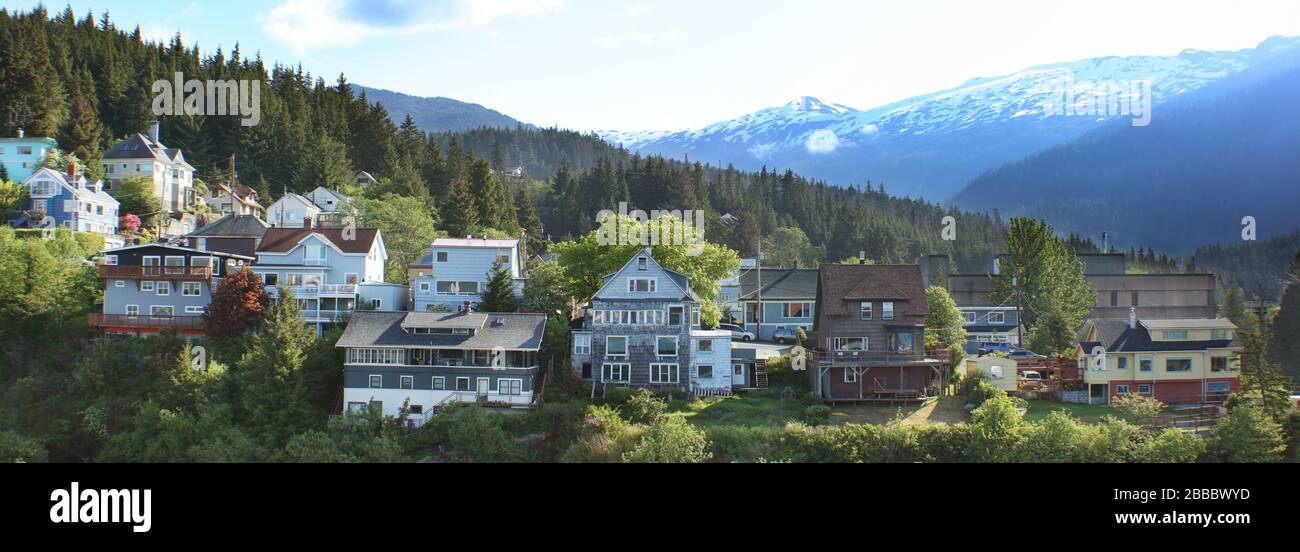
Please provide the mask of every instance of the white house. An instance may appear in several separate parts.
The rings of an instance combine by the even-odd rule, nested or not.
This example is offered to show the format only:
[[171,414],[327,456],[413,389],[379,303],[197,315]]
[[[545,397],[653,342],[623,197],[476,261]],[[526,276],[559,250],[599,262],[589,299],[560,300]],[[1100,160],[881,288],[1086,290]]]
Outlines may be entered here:
[[224,184],[215,184],[209,188],[202,200],[215,212],[229,215],[244,216],[251,215],[261,218],[265,209],[258,201],[259,197],[256,191],[246,186],[231,186]]
[[294,193],[287,193],[267,208],[267,220],[274,228],[301,228],[305,226],[305,221],[316,221],[322,210],[308,198]]
[[[174,213],[183,211],[196,201],[193,189],[193,167],[187,163],[180,149],[168,148],[159,141],[159,124],[155,121],[150,123],[149,136],[135,134],[104,152],[102,164],[108,180],[104,188],[114,194],[116,186],[126,179],[139,176],[153,181],[156,196],[160,201],[165,212]],[[135,213],[142,216],[148,213]]]
[[306,196],[310,200],[324,213],[335,213],[346,204],[350,202],[351,198],[335,190],[330,189],[323,186],[319,186]]

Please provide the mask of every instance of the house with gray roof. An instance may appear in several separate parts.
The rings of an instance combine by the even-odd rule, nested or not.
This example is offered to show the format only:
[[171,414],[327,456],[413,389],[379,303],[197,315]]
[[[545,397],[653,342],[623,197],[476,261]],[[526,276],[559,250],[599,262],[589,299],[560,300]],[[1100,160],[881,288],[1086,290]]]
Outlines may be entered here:
[[[155,196],[160,200],[164,212],[175,213],[183,211],[196,201],[193,185],[194,167],[188,164],[180,149],[166,147],[160,140],[160,127],[158,121],[152,121],[147,135],[134,134],[105,151],[102,157],[102,164],[108,181],[105,187],[110,193],[116,193],[116,189],[124,180],[134,177],[141,177],[154,183]],[[149,213],[132,213],[138,215],[146,215]]]
[[255,215],[241,215],[229,214],[199,228],[185,237],[187,246],[202,250],[216,251],[250,257],[254,257],[261,241],[269,228],[268,224]]
[[740,294],[738,299],[744,318],[744,328],[756,334],[761,341],[773,341],[778,331],[788,331],[791,336],[800,328],[811,332],[815,316],[818,269],[756,268],[742,271],[739,275]]
[[465,402],[512,409],[527,409],[537,406],[543,384],[539,358],[547,319],[543,314],[479,313],[470,308],[457,313],[401,312],[354,312],[336,346],[345,350],[344,402],[349,412],[372,411],[395,417],[405,415],[414,425],[420,425],[440,407],[453,402]]

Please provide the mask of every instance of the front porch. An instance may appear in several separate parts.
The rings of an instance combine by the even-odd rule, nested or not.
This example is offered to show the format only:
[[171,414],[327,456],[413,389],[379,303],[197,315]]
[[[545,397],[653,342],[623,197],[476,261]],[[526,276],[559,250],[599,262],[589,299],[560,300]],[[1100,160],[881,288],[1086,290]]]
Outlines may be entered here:
[[[859,354],[852,359],[836,356],[817,362],[814,389],[823,400],[833,405],[837,403],[873,403],[896,404],[919,403],[938,396],[947,385],[947,372],[944,361],[934,359],[927,359],[922,356],[879,353],[876,361]],[[905,355],[904,359],[892,358]]]

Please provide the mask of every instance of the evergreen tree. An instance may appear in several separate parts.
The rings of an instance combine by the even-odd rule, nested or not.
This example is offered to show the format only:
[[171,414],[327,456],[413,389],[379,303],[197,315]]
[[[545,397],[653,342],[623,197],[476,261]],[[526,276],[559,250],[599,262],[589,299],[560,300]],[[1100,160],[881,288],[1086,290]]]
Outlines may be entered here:
[[452,182],[451,188],[447,198],[442,203],[442,219],[449,235],[453,237],[466,237],[477,231],[479,224],[478,208],[476,200],[464,179],[460,177],[455,177]]
[[532,202],[529,198],[525,189],[521,186],[515,200],[515,213],[517,226],[526,232],[527,246],[530,253],[540,253],[545,251],[546,244],[542,223],[535,210]]
[[1042,348],[1041,353],[1067,353],[1074,345],[1074,329],[1079,327],[1095,302],[1095,295],[1084,276],[1082,263],[1075,254],[1068,250],[1046,221],[1014,217],[1010,222],[1007,241],[1010,257],[995,281],[994,301],[1005,304],[1019,304],[1023,306],[1020,312],[1021,321],[1030,332],[1038,334],[1035,346]]
[[[1293,282],[1287,287],[1282,299],[1280,310],[1270,325],[1271,337],[1269,348],[1269,359],[1278,366],[1283,373],[1294,381],[1300,381],[1300,282]],[[1300,268],[1300,254],[1292,266]]]
[[514,281],[505,263],[498,261],[493,267],[486,285],[481,296],[482,300],[478,308],[483,312],[506,313],[516,312],[519,308],[519,301],[515,294]]
[[265,443],[276,446],[284,442],[289,436],[307,429],[314,424],[309,392],[302,383],[302,370],[307,353],[314,340],[313,330],[303,323],[296,297],[291,289],[285,286],[279,286],[280,300],[270,310],[261,330],[254,334],[250,346],[237,365],[237,377],[241,408],[240,417],[246,426],[253,428]]

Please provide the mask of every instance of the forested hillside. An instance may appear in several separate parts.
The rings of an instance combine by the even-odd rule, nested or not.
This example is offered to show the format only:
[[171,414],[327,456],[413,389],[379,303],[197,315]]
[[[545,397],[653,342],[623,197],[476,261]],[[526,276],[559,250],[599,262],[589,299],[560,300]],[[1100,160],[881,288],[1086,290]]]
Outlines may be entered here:
[[428,132],[446,132],[463,131],[482,127],[497,128],[511,128],[524,124],[507,115],[480,105],[443,97],[420,97],[382,89],[360,86],[355,86],[354,91],[359,95],[364,93],[371,102],[382,104],[395,118],[402,119],[409,114],[421,130]]
[[[180,148],[205,181],[226,180],[233,155],[240,182],[273,199],[284,191],[305,192],[319,185],[340,186],[350,180],[354,170],[365,170],[381,178],[384,192],[421,199],[429,211],[462,214],[472,205],[484,215],[468,221],[444,216],[439,229],[455,233],[491,228],[512,234],[526,224],[512,216],[520,198],[527,197],[545,224],[544,233],[556,239],[592,230],[597,212],[628,200],[638,209],[703,209],[709,214],[709,237],[751,255],[758,240],[782,226],[801,226],[824,259],[839,259],[865,250],[870,258],[888,262],[912,261],[920,254],[953,252],[960,266],[981,266],[990,254],[1002,250],[1002,226],[996,215],[960,215],[925,202],[892,198],[881,188],[839,189],[786,172],[767,170],[752,173],[654,157],[637,158],[590,135],[556,129],[486,128],[459,133],[428,134],[409,116],[396,125],[383,105],[373,105],[341,75],[331,84],[299,67],[273,65],[239,50],[206,52],[176,36],[167,45],[145,42],[139,30],[119,29],[108,16],[76,16],[69,9],[52,16],[39,7],[29,14],[0,13],[0,107],[17,115],[0,123],[0,132],[11,135],[21,126],[31,135],[48,135],[94,167],[101,150],[128,134],[143,131],[151,118],[152,82],[183,72],[187,78],[263,80],[261,125],[242,128],[237,117],[161,117],[162,139],[170,147]],[[956,243],[941,241],[941,219],[950,213],[960,219]],[[533,181],[499,179],[489,170],[523,166]],[[729,225],[722,222],[724,213],[735,217]]]

